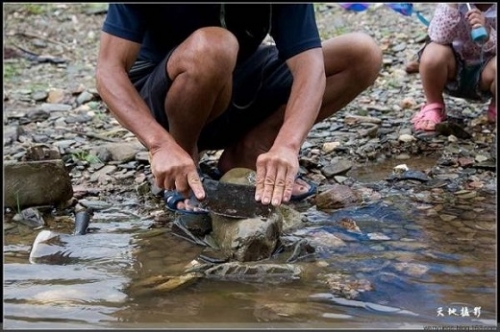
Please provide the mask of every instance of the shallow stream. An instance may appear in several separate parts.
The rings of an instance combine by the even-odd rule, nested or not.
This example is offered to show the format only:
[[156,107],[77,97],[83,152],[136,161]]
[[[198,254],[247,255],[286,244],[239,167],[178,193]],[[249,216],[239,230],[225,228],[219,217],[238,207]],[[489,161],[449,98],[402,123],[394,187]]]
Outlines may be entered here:
[[[50,328],[127,327],[140,328],[157,327],[299,327],[360,328],[407,328],[434,325],[495,325],[496,321],[496,205],[494,196],[479,192],[473,200],[445,199],[441,202],[419,202],[410,196],[388,191],[380,202],[326,213],[311,208],[303,213],[308,220],[297,234],[335,234],[345,242],[342,246],[320,246],[313,259],[297,262],[307,272],[303,278],[292,280],[246,280],[203,279],[172,291],[140,296],[128,293],[129,286],[140,280],[160,275],[180,276],[186,265],[198,256],[203,249],[160,229],[148,229],[152,221],[135,217],[124,209],[120,212],[94,214],[91,226],[97,228],[94,232],[81,236],[71,235],[72,229],[69,224],[55,230],[63,235],[46,245],[44,259],[35,264],[28,262],[31,246],[39,231],[28,231],[5,235],[4,256],[4,326],[8,328]],[[350,171],[363,182],[379,181],[394,164],[377,167],[378,172],[365,172],[361,169]],[[334,221],[344,217],[354,219],[361,230],[361,234],[342,233]],[[335,290],[346,289],[346,285],[353,289],[355,296],[344,296]],[[427,167],[424,160],[420,169]]]

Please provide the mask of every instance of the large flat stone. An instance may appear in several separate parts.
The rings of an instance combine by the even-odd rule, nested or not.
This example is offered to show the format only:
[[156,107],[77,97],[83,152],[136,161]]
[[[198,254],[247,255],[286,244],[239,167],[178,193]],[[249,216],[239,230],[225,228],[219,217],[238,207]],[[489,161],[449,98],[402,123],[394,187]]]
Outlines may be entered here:
[[41,161],[15,162],[4,161],[4,205],[14,209],[21,208],[21,209],[34,206],[55,205],[63,203],[72,198],[73,194],[73,190],[70,177],[66,169],[62,160],[45,160]]
[[268,218],[234,219],[218,215],[212,214],[212,235],[221,249],[228,255],[241,262],[252,261],[256,261],[269,258],[276,248],[282,230],[283,218],[281,214],[277,211]]
[[[267,218],[236,219],[211,213],[212,225],[212,235],[222,251],[231,257],[241,262],[256,261],[269,258],[275,250],[283,228],[283,216],[277,209]],[[220,182],[249,185],[255,185],[254,180],[255,172],[251,170],[242,168],[236,168],[229,171],[221,178]]]

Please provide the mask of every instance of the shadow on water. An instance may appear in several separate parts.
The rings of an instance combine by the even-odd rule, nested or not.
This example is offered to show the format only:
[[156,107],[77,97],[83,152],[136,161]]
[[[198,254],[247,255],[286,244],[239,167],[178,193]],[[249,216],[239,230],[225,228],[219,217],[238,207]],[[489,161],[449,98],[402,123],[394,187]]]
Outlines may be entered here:
[[[294,235],[318,240],[314,259],[296,262],[305,272],[300,279],[266,280],[201,278],[170,291],[162,291],[141,295],[131,291],[131,286],[144,280],[180,276],[188,264],[199,255],[203,248],[173,236],[165,229],[148,229],[150,222],[132,218],[116,221],[94,219],[92,225],[100,229],[84,236],[72,236],[70,230],[58,230],[61,234],[58,239],[47,244],[37,264],[30,264],[28,258],[36,233],[23,236],[6,234],[4,250],[4,310],[5,326],[13,328],[136,327],[148,328],[175,327],[262,327],[395,328],[420,328],[426,325],[493,325],[496,318],[496,220],[495,197],[482,194],[467,207],[460,201],[443,204],[437,210],[436,205],[415,201],[411,195],[392,194],[376,202],[326,213],[311,209],[305,212],[307,223]],[[341,226],[346,219],[354,221],[360,231]],[[384,177],[387,173],[384,168],[384,174],[371,174],[373,181]],[[318,241],[327,238],[335,242]]]

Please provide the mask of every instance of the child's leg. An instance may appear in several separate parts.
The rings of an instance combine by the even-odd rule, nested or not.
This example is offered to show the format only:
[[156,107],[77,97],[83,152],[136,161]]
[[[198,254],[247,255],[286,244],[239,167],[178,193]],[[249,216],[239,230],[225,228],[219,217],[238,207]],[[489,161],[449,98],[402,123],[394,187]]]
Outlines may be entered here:
[[480,91],[487,91],[491,93],[492,99],[491,97],[491,102],[488,109],[488,119],[492,122],[496,121],[496,77],[497,73],[496,66],[496,56],[492,57],[485,66],[481,74],[480,87]]
[[424,130],[431,131],[435,130],[435,125],[445,119],[446,115],[444,103],[443,94],[447,82],[455,79],[456,73],[456,62],[454,53],[451,47],[431,42],[424,49],[420,57],[420,64],[419,69],[426,101],[426,104],[412,120],[416,130]]
[[430,43],[424,50],[420,59],[420,72],[424,93],[427,103],[439,103],[444,104],[443,93],[447,82],[455,79],[456,71],[456,63],[454,54],[451,47],[435,43]]

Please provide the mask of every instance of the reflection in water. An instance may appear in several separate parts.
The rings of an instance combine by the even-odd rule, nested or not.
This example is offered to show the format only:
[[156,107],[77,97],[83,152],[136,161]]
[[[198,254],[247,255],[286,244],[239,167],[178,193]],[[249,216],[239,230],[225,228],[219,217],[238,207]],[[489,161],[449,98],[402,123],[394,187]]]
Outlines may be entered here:
[[[443,205],[436,214],[404,195],[397,195],[380,202],[327,214],[311,210],[306,213],[308,221],[297,237],[316,239],[316,257],[296,263],[304,271],[300,279],[254,281],[255,279],[225,280],[221,278],[195,278],[172,289],[166,287],[154,292],[140,292],[138,285],[156,286],[183,275],[184,268],[199,255],[203,248],[173,236],[164,229],[148,230],[146,221],[101,222],[96,233],[73,237],[69,229],[53,243],[46,244],[44,254],[37,264],[28,264],[29,248],[37,233],[21,237],[8,234],[5,239],[4,291],[5,325],[9,327],[30,328],[56,328],[95,326],[114,327],[219,326],[234,327],[285,326],[304,327],[354,328],[367,327],[392,328],[442,324],[457,325],[476,325],[492,321],[496,316],[496,277],[495,198],[486,196],[471,203],[475,208],[468,208],[462,201]],[[354,220],[361,232],[347,231],[340,223],[347,218]],[[460,317],[464,307],[469,310],[469,317]],[[458,316],[448,315],[448,309],[455,309]],[[473,310],[480,307],[480,318]]]
[[[430,275],[434,284],[440,285],[434,289],[440,296],[440,301],[436,303],[434,314],[438,315],[436,310],[441,307],[448,313],[448,309],[457,309],[458,315],[463,308],[471,309],[480,308],[480,316],[491,318],[496,316],[495,296],[496,286],[496,270],[495,266],[496,256],[496,237],[495,233],[496,225],[495,216],[496,206],[493,196],[487,200],[475,205],[480,213],[473,214],[475,220],[454,219],[446,222],[437,216],[430,218],[424,225],[424,230],[433,249],[421,260],[432,268]],[[442,213],[456,214],[456,209],[446,207]]]

